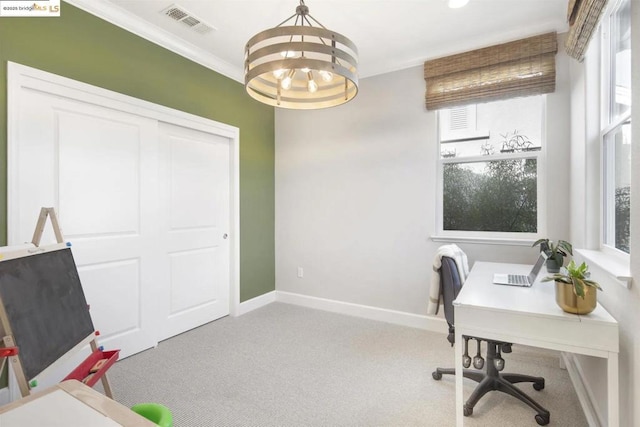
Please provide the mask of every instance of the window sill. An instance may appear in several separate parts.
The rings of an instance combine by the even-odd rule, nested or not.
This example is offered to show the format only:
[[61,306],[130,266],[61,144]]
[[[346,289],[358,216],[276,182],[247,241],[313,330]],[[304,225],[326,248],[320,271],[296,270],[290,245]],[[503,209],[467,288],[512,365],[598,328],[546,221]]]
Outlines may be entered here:
[[614,279],[617,283],[630,290],[632,279],[629,263],[626,261],[616,256],[607,254],[601,251],[582,249],[574,249],[574,252],[580,255],[589,263],[596,265]]
[[497,245],[524,246],[531,247],[535,240],[536,239],[526,239],[504,238],[471,237],[451,236],[433,235],[429,237],[434,242],[457,243],[488,244]]

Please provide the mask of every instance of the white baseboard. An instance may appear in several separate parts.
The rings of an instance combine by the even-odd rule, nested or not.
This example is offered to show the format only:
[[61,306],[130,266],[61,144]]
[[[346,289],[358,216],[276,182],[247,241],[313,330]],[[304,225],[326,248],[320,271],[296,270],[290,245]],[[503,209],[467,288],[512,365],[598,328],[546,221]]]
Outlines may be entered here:
[[423,315],[419,315],[375,307],[356,304],[281,291],[276,291],[276,301],[286,303],[342,314],[374,320],[441,333],[447,333],[446,321],[442,318]]
[[239,304],[238,309],[235,315],[240,316],[247,313],[259,308],[263,307],[271,303],[276,301],[276,291],[272,291],[267,293],[243,302]]
[[593,402],[595,402],[593,393],[584,379],[584,374],[579,362],[575,354],[569,353],[561,352],[561,356],[583,410],[589,426],[592,427],[599,427],[605,425],[603,416],[598,411]]

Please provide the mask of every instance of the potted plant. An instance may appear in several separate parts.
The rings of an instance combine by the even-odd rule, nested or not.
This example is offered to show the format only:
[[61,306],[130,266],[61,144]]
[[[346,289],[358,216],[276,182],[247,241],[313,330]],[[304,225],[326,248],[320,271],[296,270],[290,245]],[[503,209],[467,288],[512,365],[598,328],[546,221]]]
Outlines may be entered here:
[[589,276],[587,264],[584,262],[578,266],[573,259],[565,268],[563,267],[561,272],[544,278],[542,281],[549,281],[554,280],[556,288],[556,303],[566,312],[577,314],[587,314],[595,309],[597,302],[597,291],[602,290],[598,283],[587,278]]
[[533,243],[532,248],[540,244],[540,250],[546,254],[547,256],[546,266],[549,273],[558,273],[563,265],[565,256],[572,255],[572,244],[564,240],[559,240],[555,243],[547,238],[542,238]]

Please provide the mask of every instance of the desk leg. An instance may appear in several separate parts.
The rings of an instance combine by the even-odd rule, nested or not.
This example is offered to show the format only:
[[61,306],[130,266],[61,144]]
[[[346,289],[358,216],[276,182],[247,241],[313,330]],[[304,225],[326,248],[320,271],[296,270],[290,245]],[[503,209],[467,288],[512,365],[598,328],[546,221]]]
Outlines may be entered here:
[[608,397],[608,427],[619,427],[619,376],[618,357],[618,353],[614,353],[610,352],[608,356],[607,363],[608,368],[607,371],[607,377],[608,385],[607,389]]
[[456,396],[455,403],[456,425],[458,427],[463,427],[464,420],[463,419],[463,368],[462,364],[463,348],[464,347],[463,342],[462,333],[456,329],[455,334],[455,364],[454,364],[456,372],[455,379],[455,384]]

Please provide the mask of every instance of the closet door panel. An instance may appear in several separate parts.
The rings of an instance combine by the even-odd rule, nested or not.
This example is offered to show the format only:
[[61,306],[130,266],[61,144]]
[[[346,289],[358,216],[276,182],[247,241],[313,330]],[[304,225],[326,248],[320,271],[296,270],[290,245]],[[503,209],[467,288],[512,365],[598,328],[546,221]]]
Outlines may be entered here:
[[[157,151],[157,121],[78,100],[63,98],[40,92],[27,92],[22,98],[18,122],[19,130],[17,183],[19,226],[10,232],[10,245],[31,241],[40,208],[53,206],[56,210],[65,240],[70,242],[95,327],[101,334],[98,341],[107,348],[120,348],[122,357],[141,351],[157,344],[153,308],[143,302],[152,298],[157,266],[157,220],[154,214],[158,207],[157,184],[157,156],[145,154]],[[43,246],[56,240],[48,223],[42,241]]]

